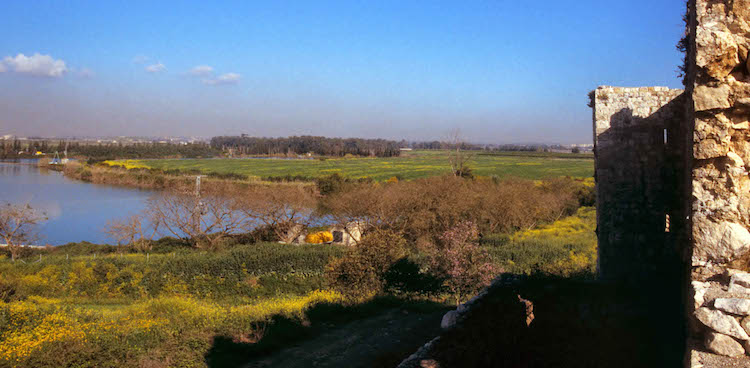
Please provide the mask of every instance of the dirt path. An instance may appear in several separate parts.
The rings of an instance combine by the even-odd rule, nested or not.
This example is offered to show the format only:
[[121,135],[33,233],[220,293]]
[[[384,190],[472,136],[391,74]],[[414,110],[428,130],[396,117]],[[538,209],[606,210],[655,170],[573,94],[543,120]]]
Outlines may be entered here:
[[246,368],[262,368],[269,367],[280,368],[313,367],[393,367],[439,333],[442,311],[428,313],[408,312],[398,309],[393,309],[379,315],[365,319],[352,322],[324,333],[316,337],[296,344],[267,356],[255,360],[244,366]]

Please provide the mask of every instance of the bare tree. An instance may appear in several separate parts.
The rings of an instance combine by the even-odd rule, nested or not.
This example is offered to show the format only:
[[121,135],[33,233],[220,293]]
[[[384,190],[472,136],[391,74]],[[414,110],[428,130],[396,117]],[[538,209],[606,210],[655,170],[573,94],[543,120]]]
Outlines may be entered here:
[[318,195],[309,188],[296,185],[279,185],[274,187],[262,186],[257,186],[236,197],[234,203],[235,209],[243,214],[246,218],[250,220],[248,230],[259,225],[265,225],[272,229],[278,239],[289,242],[298,237],[314,218]]
[[6,244],[10,251],[12,260],[15,261],[19,254],[22,247],[38,239],[37,226],[40,222],[47,220],[46,214],[35,210],[28,204],[22,205],[15,205],[8,203],[0,205],[0,237]]
[[151,243],[157,232],[157,225],[152,223],[147,223],[144,228],[143,216],[139,215],[133,215],[123,219],[109,220],[104,231],[106,233],[116,240],[119,246],[130,245],[135,249],[139,251],[146,251],[151,249]]
[[151,221],[158,229],[162,229],[179,238],[185,238],[197,248],[215,249],[219,245],[221,240],[244,228],[247,218],[240,212],[235,210],[231,193],[216,193],[208,194],[192,193],[185,191],[168,191],[160,193],[149,199],[147,211]]
[[467,163],[473,159],[474,155],[462,149],[466,143],[463,138],[460,129],[456,128],[448,133],[447,143],[450,150],[449,156],[449,160],[454,176],[464,177],[471,176],[471,170]]

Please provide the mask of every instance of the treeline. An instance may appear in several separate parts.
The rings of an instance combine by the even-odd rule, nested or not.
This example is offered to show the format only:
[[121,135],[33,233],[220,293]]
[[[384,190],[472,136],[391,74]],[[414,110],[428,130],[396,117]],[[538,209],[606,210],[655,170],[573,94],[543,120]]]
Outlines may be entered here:
[[37,151],[47,154],[53,154],[57,151],[61,156],[66,150],[69,157],[81,157],[97,161],[111,159],[167,158],[171,157],[190,158],[197,158],[218,156],[220,152],[205,143],[190,143],[184,144],[162,143],[100,143],[72,142],[61,140],[57,141],[47,140],[31,140],[27,141],[13,140],[4,140],[0,142],[2,148],[0,158],[16,158],[34,155]]
[[[219,152],[206,143],[191,143],[183,144],[161,143],[145,143],[123,144],[118,143],[90,145],[86,144],[71,143],[68,148],[68,155],[84,156],[88,158],[100,160],[109,159],[127,159],[181,157],[182,158],[195,158],[214,157],[219,155]],[[59,142],[57,152],[63,152],[64,148],[64,142]]]
[[296,136],[281,138],[271,138],[240,136],[220,136],[212,138],[210,144],[212,148],[233,154],[240,155],[301,155],[309,153],[322,156],[343,156],[347,155],[385,157],[391,157],[400,155],[400,147],[399,142],[382,139],[342,138],[330,138],[318,136]]

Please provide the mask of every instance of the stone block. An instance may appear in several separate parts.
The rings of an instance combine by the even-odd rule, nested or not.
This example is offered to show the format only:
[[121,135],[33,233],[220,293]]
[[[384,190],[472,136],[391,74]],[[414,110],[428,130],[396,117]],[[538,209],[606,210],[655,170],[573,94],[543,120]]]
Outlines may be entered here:
[[745,350],[742,345],[731,337],[719,333],[711,332],[706,333],[705,343],[707,348],[713,352],[720,355],[734,357],[745,355]]
[[718,298],[714,300],[714,307],[717,309],[730,314],[736,315],[740,315],[745,316],[750,315],[750,300],[741,298]]
[[705,307],[701,307],[695,311],[694,315],[699,321],[712,330],[741,340],[750,340],[750,337],[740,324],[735,318],[720,311]]
[[730,108],[731,106],[729,99],[730,88],[727,84],[723,84],[717,87],[706,86],[702,85],[696,86],[693,95],[694,107],[695,111],[705,111],[709,110]]

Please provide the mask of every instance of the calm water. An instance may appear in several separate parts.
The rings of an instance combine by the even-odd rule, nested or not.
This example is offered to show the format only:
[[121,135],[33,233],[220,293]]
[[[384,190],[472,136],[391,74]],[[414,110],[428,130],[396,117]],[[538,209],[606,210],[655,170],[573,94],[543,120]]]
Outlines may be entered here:
[[58,245],[70,242],[87,241],[95,243],[107,243],[112,241],[103,231],[108,220],[121,218],[141,212],[151,192],[142,190],[91,184],[68,179],[59,172],[41,169],[31,165],[16,164],[0,162],[0,202],[23,203],[30,203],[33,208],[45,211],[49,219],[39,227],[42,239],[36,243]]

